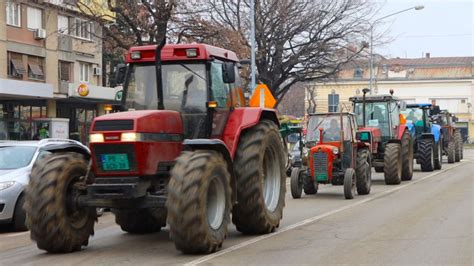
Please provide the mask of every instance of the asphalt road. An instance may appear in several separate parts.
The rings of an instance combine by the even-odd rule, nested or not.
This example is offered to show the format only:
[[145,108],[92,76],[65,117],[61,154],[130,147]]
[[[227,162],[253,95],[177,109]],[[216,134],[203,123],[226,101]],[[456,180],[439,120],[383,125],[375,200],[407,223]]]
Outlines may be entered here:
[[124,233],[115,225],[113,215],[107,213],[99,219],[94,237],[90,239],[88,247],[82,251],[70,254],[51,255],[39,250],[29,238],[29,232],[16,233],[0,228],[0,265],[36,264],[45,265],[85,265],[106,264],[111,265],[124,264],[147,265],[168,264],[213,264],[218,265],[241,264],[305,264],[309,265],[346,264],[459,264],[474,265],[474,229],[473,225],[474,209],[474,150],[465,150],[465,159],[460,163],[443,165],[443,170],[424,174],[416,166],[413,180],[394,186],[384,186],[382,174],[374,174],[371,195],[357,197],[353,200],[344,200],[342,187],[322,186],[317,195],[294,200],[288,190],[284,218],[278,231],[272,234],[261,236],[245,236],[236,232],[233,225],[221,251],[210,255],[198,256],[183,255],[175,249],[166,229],[159,233],[148,235],[132,235]]

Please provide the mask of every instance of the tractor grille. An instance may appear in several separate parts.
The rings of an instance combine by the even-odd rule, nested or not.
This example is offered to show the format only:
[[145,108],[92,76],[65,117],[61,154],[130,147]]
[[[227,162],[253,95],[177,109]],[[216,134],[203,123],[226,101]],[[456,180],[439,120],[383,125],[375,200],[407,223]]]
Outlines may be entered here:
[[313,154],[313,162],[314,174],[317,181],[327,181],[328,179],[328,166],[328,158],[326,153],[322,152],[317,152]]
[[[105,170],[102,165],[101,155],[108,154],[127,154],[129,166],[130,166],[128,171],[136,171],[138,167],[137,168],[137,163],[134,146],[133,144],[115,144],[113,145],[94,145],[94,152],[97,169],[101,172],[112,172],[109,170]],[[123,172],[122,170],[119,172]]]
[[134,121],[132,120],[105,120],[101,121],[96,121],[93,131],[115,131],[128,130],[132,130],[134,125]]

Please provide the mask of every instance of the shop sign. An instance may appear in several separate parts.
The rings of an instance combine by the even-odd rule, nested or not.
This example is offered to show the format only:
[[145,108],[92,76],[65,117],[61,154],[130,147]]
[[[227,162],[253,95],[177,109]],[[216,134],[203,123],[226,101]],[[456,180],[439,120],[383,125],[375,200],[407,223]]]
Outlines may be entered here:
[[87,85],[88,84],[80,84],[77,89],[77,94],[78,92],[79,96],[85,97],[89,95],[89,89]]

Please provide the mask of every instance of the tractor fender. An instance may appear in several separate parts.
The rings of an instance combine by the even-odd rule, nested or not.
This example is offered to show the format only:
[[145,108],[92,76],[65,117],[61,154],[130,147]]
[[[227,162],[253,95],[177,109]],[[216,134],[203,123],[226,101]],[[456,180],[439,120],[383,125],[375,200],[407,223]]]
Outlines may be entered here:
[[[413,136],[412,132],[410,132],[407,126],[408,125],[399,125],[398,128],[398,134],[397,138],[400,140],[401,140],[405,131],[408,131],[409,132],[411,136]],[[414,127],[413,128],[414,130]]]
[[435,142],[438,143],[440,141],[441,135],[441,126],[436,124],[433,124],[431,127],[431,134],[433,134]]
[[201,150],[212,150],[217,152],[221,154],[226,162],[227,163],[227,167],[231,177],[230,183],[232,190],[232,202],[236,202],[236,181],[235,174],[233,168],[233,163],[231,155],[229,150],[226,144],[222,140],[216,139],[185,139],[183,142],[183,146],[184,150],[192,151]]
[[46,145],[40,149],[53,153],[64,152],[73,152],[81,154],[88,160],[90,159],[91,155],[89,148],[81,143],[78,142],[74,143],[70,142],[72,143],[62,143]]
[[222,135],[222,140],[225,144],[230,152],[232,159],[235,155],[237,148],[239,142],[240,136],[244,130],[256,125],[263,119],[273,121],[279,128],[280,126],[276,113],[274,109],[259,108],[253,107],[241,107],[239,108],[235,108],[230,114],[226,126]]

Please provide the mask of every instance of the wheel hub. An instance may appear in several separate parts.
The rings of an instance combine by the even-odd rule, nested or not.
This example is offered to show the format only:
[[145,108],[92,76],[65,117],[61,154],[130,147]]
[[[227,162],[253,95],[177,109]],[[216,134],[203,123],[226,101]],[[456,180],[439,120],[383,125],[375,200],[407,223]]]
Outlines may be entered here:
[[215,176],[210,183],[207,194],[206,212],[207,216],[207,220],[210,227],[215,230],[219,229],[222,223],[224,218],[225,206],[225,190],[224,185],[220,179]]
[[281,173],[280,172],[279,161],[278,157],[272,149],[266,149],[263,160],[263,175],[262,186],[264,201],[266,206],[269,211],[273,212],[276,208],[278,204],[280,193],[280,177]]

